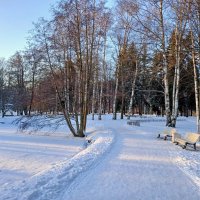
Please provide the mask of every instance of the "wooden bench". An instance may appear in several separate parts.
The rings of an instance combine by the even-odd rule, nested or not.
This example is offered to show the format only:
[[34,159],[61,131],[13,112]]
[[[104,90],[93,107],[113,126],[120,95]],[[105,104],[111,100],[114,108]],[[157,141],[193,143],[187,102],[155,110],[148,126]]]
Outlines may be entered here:
[[178,145],[182,146],[183,150],[184,149],[188,146],[186,145],[192,145],[196,151],[196,143],[200,141],[199,140],[200,135],[196,133],[188,133],[186,137],[185,138],[179,137],[181,138],[175,138],[175,143]]
[[179,133],[175,132],[173,133],[172,134],[172,143],[176,143],[176,139],[181,138],[181,135]]
[[172,136],[175,132],[176,134],[176,129],[170,129],[172,130],[167,129],[165,130],[161,133],[158,134],[157,138],[164,138],[162,139],[167,140],[168,136],[170,138],[172,138]]
[[138,120],[131,120],[126,123],[129,125],[140,126],[140,121]]

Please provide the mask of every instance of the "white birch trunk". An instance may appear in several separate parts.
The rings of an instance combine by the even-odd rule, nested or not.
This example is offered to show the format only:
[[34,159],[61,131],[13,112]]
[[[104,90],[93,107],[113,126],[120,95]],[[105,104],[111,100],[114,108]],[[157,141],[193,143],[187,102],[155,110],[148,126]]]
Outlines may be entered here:
[[116,106],[117,95],[118,91],[119,77],[119,66],[118,64],[116,71],[116,81],[115,90],[113,104],[113,120],[116,120],[117,119]]
[[102,112],[102,103],[103,89],[103,82],[101,77],[100,91],[99,102],[99,107],[98,116],[98,120],[99,120],[103,119],[101,118]]
[[69,69],[68,64],[64,64],[66,65],[64,71],[65,72],[64,75],[64,87],[65,101],[65,108],[68,113],[69,111],[69,106],[70,108],[69,101]]
[[175,34],[176,42],[176,58],[175,73],[174,77],[173,94],[173,101],[172,118],[172,127],[175,127],[176,125],[176,121],[178,113],[178,99],[179,91],[180,75],[180,37],[177,27],[176,30]]
[[194,72],[194,76],[195,92],[195,96],[196,110],[196,114],[197,126],[197,130],[198,134],[200,132],[199,127],[200,124],[199,119],[199,113],[200,115],[199,106],[199,96],[198,81],[198,71],[195,60],[195,53],[194,38],[192,31],[191,32],[191,36],[192,52],[192,59]]
[[103,73],[99,75],[101,75],[101,79],[100,92],[99,108],[99,112],[98,119],[101,120],[102,118],[101,119],[102,111],[102,106],[103,90],[103,74],[104,76],[104,81],[106,81],[106,48],[107,36],[105,33],[104,42],[103,59]]
[[168,72],[167,57],[166,53],[165,36],[164,20],[163,17],[163,0],[160,0],[160,19],[161,25],[162,39],[161,44],[162,42],[163,57],[163,61],[164,77],[164,87],[165,101],[165,105],[166,121],[166,126],[170,126],[171,124],[171,119],[170,106],[169,91],[169,87]]
[[109,85],[109,80],[107,77],[106,86],[106,105],[108,115],[110,112],[110,98],[109,91],[110,93],[109,88],[110,88]]
[[128,114],[127,120],[128,118],[129,120],[132,113],[132,110],[133,102],[135,91],[135,85],[137,77],[138,71],[138,62],[136,58],[136,69],[132,84],[132,90],[130,99],[129,103]]
[[94,120],[95,110],[95,104],[96,90],[96,78],[94,74],[93,88],[92,101],[92,120]]

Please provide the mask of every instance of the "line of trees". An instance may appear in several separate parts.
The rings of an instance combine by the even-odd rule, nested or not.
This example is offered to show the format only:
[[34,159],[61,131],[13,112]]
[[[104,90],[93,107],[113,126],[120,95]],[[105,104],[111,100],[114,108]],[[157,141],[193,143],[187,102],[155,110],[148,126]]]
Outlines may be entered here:
[[200,56],[200,0],[150,0],[144,1],[118,0],[115,7],[111,9],[107,8],[104,0],[62,0],[56,4],[52,10],[52,20],[39,19],[29,36],[26,50],[16,52],[9,60],[0,59],[0,102],[3,110],[5,103],[13,103],[16,111],[20,115],[45,114],[43,113],[55,114],[62,113],[70,130],[74,136],[84,137],[87,123],[87,115],[91,112],[93,120],[97,114],[100,121],[102,113],[113,113],[113,120],[117,119],[117,112],[121,112],[121,120],[126,113],[128,119],[134,114],[154,114],[166,116],[166,125],[175,127],[178,115],[190,116],[195,113],[197,117],[197,127],[199,127],[199,78]]

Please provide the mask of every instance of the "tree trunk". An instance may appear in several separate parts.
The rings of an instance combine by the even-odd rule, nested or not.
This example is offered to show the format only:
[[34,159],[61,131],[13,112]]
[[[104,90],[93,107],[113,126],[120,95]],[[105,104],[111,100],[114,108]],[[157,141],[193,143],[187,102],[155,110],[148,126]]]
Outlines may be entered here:
[[165,41],[165,30],[164,26],[163,11],[163,0],[160,0],[160,20],[161,24],[160,26],[162,34],[162,42],[161,42],[163,54],[163,61],[164,77],[164,87],[165,101],[165,105],[166,121],[166,126],[171,126],[171,117],[170,106],[169,89],[168,71],[167,57]]
[[92,120],[94,120],[95,111],[95,107],[96,93],[96,76],[94,76],[93,85],[92,101]]
[[198,79],[199,75],[195,60],[195,51],[194,38],[192,30],[191,32],[191,36],[192,52],[192,60],[193,64],[194,76],[195,92],[195,98],[196,108],[196,112],[197,128],[197,132],[200,133],[199,127],[200,125],[199,117],[200,113],[199,108],[199,94]]
[[99,107],[98,116],[98,120],[99,120],[103,119],[101,118],[102,112],[102,103],[103,89],[103,81],[101,77],[100,89],[99,102]]
[[132,85],[132,89],[130,90],[132,90],[130,99],[129,104],[128,111],[128,115],[127,119],[130,119],[130,117],[132,113],[132,109],[134,96],[135,90],[135,85],[138,73],[138,62],[136,58],[136,69],[133,80]]
[[117,65],[116,71],[116,75],[115,90],[114,94],[113,107],[113,120],[116,120],[117,118],[116,107],[117,95],[118,91],[119,79],[119,65]]
[[174,127],[176,126],[176,121],[178,113],[178,97],[179,91],[180,75],[180,36],[177,28],[176,27],[176,32],[175,36],[176,40],[176,59],[175,72],[174,77],[173,94],[173,102],[172,117],[172,121],[171,126]]
[[34,96],[35,82],[36,65],[35,60],[33,64],[32,75],[32,79],[31,94],[30,103],[28,113],[29,117],[31,114],[32,107]]

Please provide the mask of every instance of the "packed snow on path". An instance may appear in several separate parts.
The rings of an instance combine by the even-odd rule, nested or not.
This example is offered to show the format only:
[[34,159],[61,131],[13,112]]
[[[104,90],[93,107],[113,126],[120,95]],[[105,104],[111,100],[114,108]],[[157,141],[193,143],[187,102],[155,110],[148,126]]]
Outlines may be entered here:
[[[186,199],[199,200],[200,198],[200,188],[194,183],[194,177],[187,175],[180,164],[176,162],[178,158],[182,158],[190,152],[195,152],[191,150],[184,150],[180,147],[173,144],[169,141],[165,141],[160,139],[156,139],[157,134],[162,130],[163,132],[164,122],[155,122],[141,123],[140,127],[127,126],[123,121],[118,120],[109,124],[108,127],[112,127],[116,135],[116,141],[112,147],[111,151],[98,166],[88,172],[86,177],[82,176],[78,177],[66,192],[63,199],[77,200],[79,196],[84,200],[93,199],[99,200],[102,199],[106,200],[113,199],[125,199],[146,200],[153,199],[172,200]],[[195,126],[191,128],[191,122],[186,119],[184,119],[177,124],[178,131],[183,134],[187,131],[194,131]],[[190,155],[190,163],[186,163],[191,166],[193,157]],[[172,151],[182,152],[182,154],[173,154]],[[200,165],[200,160],[196,160],[197,161]],[[197,167],[194,171],[199,169]]]
[[[111,115],[104,115],[102,121],[92,121],[89,116],[88,122],[87,139],[82,139],[74,138],[66,133],[67,126],[63,125],[56,131],[52,131],[52,128],[46,128],[36,133],[26,134],[27,133],[16,132],[16,126],[11,123],[11,118],[0,119],[0,185],[0,199],[40,200],[49,199],[57,200],[78,199],[137,199],[195,199],[200,199],[200,175],[199,171],[200,161],[200,145],[197,151],[190,149],[184,150],[180,147],[173,144],[169,141],[158,139],[156,137],[159,132],[164,130],[164,118],[160,118],[148,116],[149,119],[161,120],[156,122],[142,122],[140,127],[127,125],[127,120],[121,120],[113,121]],[[182,118],[177,124],[177,131],[183,135],[187,132],[195,132],[195,118]],[[86,147],[86,140],[91,140],[92,143]],[[142,120],[138,116],[133,119]]]

